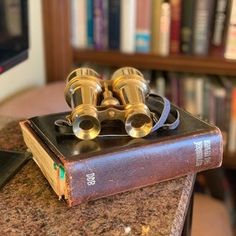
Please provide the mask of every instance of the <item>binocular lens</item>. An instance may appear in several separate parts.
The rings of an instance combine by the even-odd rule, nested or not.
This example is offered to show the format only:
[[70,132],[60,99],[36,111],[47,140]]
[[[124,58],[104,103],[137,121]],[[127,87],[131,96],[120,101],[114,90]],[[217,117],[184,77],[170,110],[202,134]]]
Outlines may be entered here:
[[152,128],[152,121],[150,117],[148,115],[144,114],[132,114],[134,115],[130,115],[127,119],[125,125],[126,132],[131,136],[136,138],[143,137],[150,133],[150,132]]
[[92,116],[84,115],[85,116],[81,116],[75,119],[72,125],[74,134],[79,138],[85,140],[94,139],[100,132],[101,126],[100,128],[100,123],[97,118],[96,118]]

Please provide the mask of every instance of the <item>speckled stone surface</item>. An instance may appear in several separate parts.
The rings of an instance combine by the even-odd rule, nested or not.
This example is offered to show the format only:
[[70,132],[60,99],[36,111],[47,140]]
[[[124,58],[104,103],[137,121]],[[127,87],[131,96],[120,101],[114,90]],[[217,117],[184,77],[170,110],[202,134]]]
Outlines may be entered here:
[[[184,219],[191,193],[193,182],[193,176],[191,175],[133,191],[124,193],[101,199],[77,206],[72,208],[68,208],[65,202],[59,200],[33,160],[30,160],[3,189],[0,190],[0,235],[84,235],[89,236],[102,235],[106,236],[131,235],[148,235],[152,236],[175,235],[181,235]],[[19,128],[16,122],[10,122],[0,132],[0,148],[12,150],[25,150],[26,148],[21,137]],[[0,118],[0,126],[6,123],[6,119]],[[13,142],[8,142],[10,137]]]

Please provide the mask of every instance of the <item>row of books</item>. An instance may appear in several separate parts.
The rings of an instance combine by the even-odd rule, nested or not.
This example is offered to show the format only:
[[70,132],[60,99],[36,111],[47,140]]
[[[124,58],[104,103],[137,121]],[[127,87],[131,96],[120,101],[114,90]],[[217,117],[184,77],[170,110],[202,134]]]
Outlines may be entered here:
[[215,125],[221,129],[224,139],[225,150],[231,153],[236,152],[236,87],[235,78],[223,76],[214,76],[191,74],[187,74],[171,72],[166,73],[156,72],[150,83],[152,90],[169,98],[173,103],[186,110],[192,114],[201,118],[206,121]]
[[76,48],[89,48],[101,50],[119,50],[126,53],[142,52],[145,53],[153,53],[163,56],[180,53],[198,55],[206,55],[210,53],[219,54],[224,54],[225,58],[236,59],[236,44],[235,40],[236,28],[236,0],[154,0],[71,0],[71,18],[72,46]]

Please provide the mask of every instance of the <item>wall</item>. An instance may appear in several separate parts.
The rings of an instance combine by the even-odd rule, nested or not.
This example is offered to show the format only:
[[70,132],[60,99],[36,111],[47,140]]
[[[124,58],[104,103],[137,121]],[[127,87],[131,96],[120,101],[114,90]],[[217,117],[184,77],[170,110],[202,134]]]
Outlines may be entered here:
[[19,64],[8,71],[0,75],[0,101],[9,96],[12,96],[13,94],[29,87],[41,85],[45,83],[45,71],[44,60],[43,43],[42,20],[42,11],[41,0],[29,0],[29,31],[30,41],[29,58],[25,61]]

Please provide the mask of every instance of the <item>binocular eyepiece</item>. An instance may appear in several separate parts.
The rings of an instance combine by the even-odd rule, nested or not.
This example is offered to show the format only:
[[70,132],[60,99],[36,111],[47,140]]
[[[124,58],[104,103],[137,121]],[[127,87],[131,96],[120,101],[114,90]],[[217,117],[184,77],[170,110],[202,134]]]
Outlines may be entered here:
[[102,80],[100,75],[90,68],[80,68],[73,71],[67,77],[65,92],[65,99],[72,110],[71,114],[68,118],[72,126],[73,132],[79,139],[88,140],[96,138],[99,134],[101,130],[101,122],[108,120],[120,120],[124,123],[127,134],[135,138],[140,138],[149,134],[152,130],[153,124],[149,108],[145,105],[145,99],[149,92],[149,87],[141,72],[131,67],[125,67],[115,71],[110,80]]

